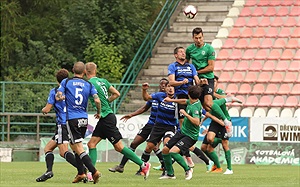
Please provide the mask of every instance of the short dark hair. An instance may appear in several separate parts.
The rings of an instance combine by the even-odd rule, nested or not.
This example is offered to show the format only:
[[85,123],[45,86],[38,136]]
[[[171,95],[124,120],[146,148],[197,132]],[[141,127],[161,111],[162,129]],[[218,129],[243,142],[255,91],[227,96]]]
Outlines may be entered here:
[[60,83],[61,83],[62,80],[69,77],[69,73],[68,70],[64,69],[60,69],[56,74],[56,78],[59,84]]
[[185,49],[183,47],[179,46],[180,47],[176,47],[174,50],[174,54],[177,54],[179,49]]
[[216,75],[214,75],[214,80],[215,78],[218,82],[219,78],[217,75]]
[[159,82],[165,81],[169,82],[167,78],[161,78]]
[[197,99],[201,96],[202,88],[200,86],[196,85],[192,85],[188,87],[188,95],[193,99]]
[[202,28],[198,27],[197,27],[195,28],[194,28],[192,32],[192,36],[197,35],[201,33],[202,33],[203,36],[203,33]]

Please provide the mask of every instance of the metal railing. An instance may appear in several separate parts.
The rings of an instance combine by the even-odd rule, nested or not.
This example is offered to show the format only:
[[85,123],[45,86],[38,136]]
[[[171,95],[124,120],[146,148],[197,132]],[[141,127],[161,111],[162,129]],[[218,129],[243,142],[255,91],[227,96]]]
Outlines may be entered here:
[[127,84],[133,84],[135,81],[138,75],[148,58],[152,56],[152,51],[156,43],[160,37],[165,28],[169,29],[170,27],[169,22],[170,18],[177,7],[180,1],[181,0],[167,0],[159,14],[153,24],[140,47],[135,56],[131,62],[121,81],[121,84],[118,88],[119,91],[121,95],[119,99],[117,101],[117,107],[116,105],[117,110],[119,109],[130,88],[131,87]]

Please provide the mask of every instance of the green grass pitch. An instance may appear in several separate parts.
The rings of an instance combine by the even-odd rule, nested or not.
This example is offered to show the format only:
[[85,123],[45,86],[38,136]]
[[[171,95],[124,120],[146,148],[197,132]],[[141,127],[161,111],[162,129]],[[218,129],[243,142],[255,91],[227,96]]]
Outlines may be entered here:
[[[67,163],[63,162],[54,163],[53,171],[54,173],[54,177],[42,183],[38,183],[34,180],[44,172],[45,172],[45,162],[23,162],[1,163],[0,161],[0,187],[59,187],[82,186],[124,187],[161,187],[168,186],[191,187],[195,186],[208,187],[231,187],[236,186],[245,187],[243,186],[252,187],[300,187],[300,166],[280,165],[258,165],[233,165],[234,175],[229,175],[206,173],[205,164],[196,164],[194,169],[193,178],[189,181],[184,180],[184,171],[178,164],[174,164],[174,168],[177,179],[175,180],[159,180],[160,173],[162,172],[151,169],[149,178],[145,181],[143,177],[134,175],[138,168],[135,164],[129,163],[126,165],[124,173],[112,173],[108,171],[108,168],[117,164],[115,163],[97,163],[97,168],[102,174],[99,184],[94,184],[90,182],[86,184],[82,183],[76,184],[71,183],[77,171],[72,166]],[[157,163],[153,163],[151,167],[159,165]],[[222,165],[223,170],[225,170],[226,166]]]

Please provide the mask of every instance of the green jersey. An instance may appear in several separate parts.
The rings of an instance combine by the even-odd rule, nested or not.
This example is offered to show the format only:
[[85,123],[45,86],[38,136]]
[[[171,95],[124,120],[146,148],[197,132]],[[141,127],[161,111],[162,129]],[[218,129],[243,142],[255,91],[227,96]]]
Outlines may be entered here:
[[[192,63],[196,68],[197,71],[206,67],[207,65],[208,67],[208,60],[215,60],[215,53],[214,48],[210,45],[206,43],[203,44],[205,45],[200,48],[195,45],[196,44],[192,44],[186,48],[186,59],[188,60],[192,59]],[[214,78],[214,74],[212,70],[211,72],[204,73],[202,74],[198,74],[199,78],[203,78],[212,79]]]
[[[182,134],[188,136],[194,140],[198,140],[199,133],[200,129],[200,126],[197,126],[191,123],[191,121],[186,117],[184,117],[184,119],[181,130]],[[189,100],[187,100],[187,104],[186,111],[190,116],[199,118],[201,121],[202,110],[202,106],[200,101],[198,100],[192,104],[191,104]]]
[[[221,105],[220,107],[222,110],[226,118],[226,119],[231,120],[231,118],[229,114],[227,109],[226,104]],[[224,92],[225,91],[219,88],[217,88],[216,93],[220,95],[226,95],[226,93]],[[216,99],[218,98],[213,98]]]
[[[108,99],[109,97],[108,92],[109,94],[109,89],[111,86],[111,85],[106,79],[95,77],[93,77],[88,81],[92,83],[98,92],[98,95],[100,99],[101,103],[101,118],[103,118],[107,116],[108,114],[113,113],[113,111],[110,106],[110,103]],[[91,99],[91,100],[94,107],[94,101],[95,100]]]

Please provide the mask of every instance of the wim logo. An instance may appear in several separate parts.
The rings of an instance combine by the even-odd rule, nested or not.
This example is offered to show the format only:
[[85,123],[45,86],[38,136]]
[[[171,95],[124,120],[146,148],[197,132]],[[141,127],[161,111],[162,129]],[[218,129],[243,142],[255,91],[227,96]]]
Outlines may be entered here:
[[264,129],[263,136],[263,140],[272,140],[277,141],[278,139],[278,132],[277,134],[278,125],[276,124],[263,124]]

